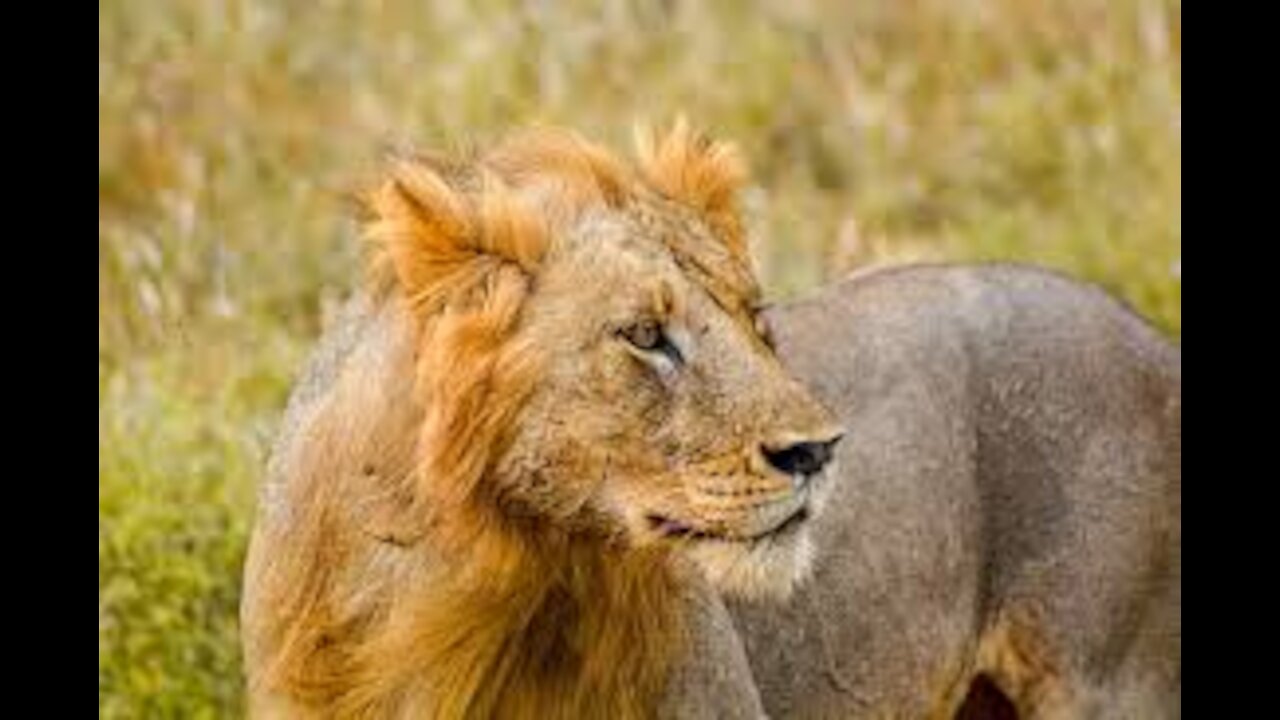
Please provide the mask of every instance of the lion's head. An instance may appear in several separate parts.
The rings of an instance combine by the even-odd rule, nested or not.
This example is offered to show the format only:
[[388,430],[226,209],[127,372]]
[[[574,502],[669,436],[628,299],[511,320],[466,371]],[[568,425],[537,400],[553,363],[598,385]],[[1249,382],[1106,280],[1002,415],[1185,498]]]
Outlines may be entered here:
[[402,158],[366,196],[374,282],[403,301],[420,329],[417,390],[427,411],[420,443],[423,464],[417,484],[440,524],[462,516],[485,523],[532,524],[635,548],[665,548],[691,561],[725,591],[751,595],[785,592],[809,566],[809,524],[824,491],[823,473],[842,430],[812,396],[784,371],[771,347],[734,197],[746,173],[733,147],[704,139],[681,122],[662,136],[640,133],[637,163],[627,165],[575,135],[547,130],[520,135],[465,159]]

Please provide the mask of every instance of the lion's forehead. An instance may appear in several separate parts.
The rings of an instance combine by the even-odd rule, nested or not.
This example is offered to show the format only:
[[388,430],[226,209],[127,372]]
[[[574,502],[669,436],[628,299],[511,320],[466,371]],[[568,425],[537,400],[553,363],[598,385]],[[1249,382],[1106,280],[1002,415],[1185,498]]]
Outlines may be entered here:
[[632,232],[628,242],[648,243],[667,252],[685,277],[705,290],[719,306],[734,315],[746,313],[759,303],[761,294],[757,280],[744,260],[732,254],[699,214],[670,201],[660,198],[644,198],[628,208],[627,215]]
[[[553,242],[553,254],[570,261],[559,265],[577,285],[585,281],[584,272],[598,280],[605,276],[630,279],[669,271],[705,292],[712,301],[731,316],[749,321],[761,298],[760,286],[746,262],[729,252],[698,213],[661,198],[649,197],[616,209],[599,207],[578,216],[575,221],[558,229]],[[618,285],[611,285],[611,291],[617,291]]]

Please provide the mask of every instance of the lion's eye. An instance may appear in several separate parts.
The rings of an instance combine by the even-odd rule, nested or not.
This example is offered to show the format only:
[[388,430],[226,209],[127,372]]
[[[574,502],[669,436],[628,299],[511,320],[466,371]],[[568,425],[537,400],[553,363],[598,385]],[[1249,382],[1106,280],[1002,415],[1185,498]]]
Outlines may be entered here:
[[667,359],[676,364],[682,362],[683,358],[679,350],[667,335],[661,323],[655,320],[645,320],[626,327],[619,331],[620,335],[637,350],[649,354],[659,353]]
[[662,327],[657,321],[646,320],[624,328],[621,332],[625,339],[638,349],[649,352],[660,350],[665,338]]

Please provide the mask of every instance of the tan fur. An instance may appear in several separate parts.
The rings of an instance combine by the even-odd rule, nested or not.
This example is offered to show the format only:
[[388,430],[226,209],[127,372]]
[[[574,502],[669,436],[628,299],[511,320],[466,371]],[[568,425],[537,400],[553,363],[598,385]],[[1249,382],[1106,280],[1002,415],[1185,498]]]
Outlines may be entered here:
[[779,354],[848,427],[834,488],[814,531],[815,573],[782,607],[732,602],[730,607],[765,708],[771,717],[1012,718],[1176,718],[1181,714],[1180,593],[1181,365],[1179,349],[1100,289],[1041,269],[1006,265],[935,265],[883,269],[854,277],[768,313]]
[[[522,133],[467,161],[412,156],[394,159],[385,178],[364,193],[372,333],[277,453],[267,491],[283,497],[278,515],[264,508],[246,575],[245,627],[253,703],[257,712],[351,717],[646,717],[652,712],[686,636],[677,580],[700,565],[730,591],[783,593],[807,566],[805,534],[753,551],[745,537],[777,523],[808,499],[763,462],[759,447],[780,437],[831,436],[827,417],[780,368],[753,329],[757,292],[732,202],[744,170],[731,147],[707,142],[682,123],[644,146],[634,170],[583,139],[557,130]],[[714,377],[675,401],[658,388],[667,375],[619,339],[613,324],[648,317],[661,321],[695,365]],[[666,536],[653,524],[657,512],[726,538],[697,544]],[[731,345],[743,356],[722,370],[717,355]],[[680,431],[658,450],[652,438]]]

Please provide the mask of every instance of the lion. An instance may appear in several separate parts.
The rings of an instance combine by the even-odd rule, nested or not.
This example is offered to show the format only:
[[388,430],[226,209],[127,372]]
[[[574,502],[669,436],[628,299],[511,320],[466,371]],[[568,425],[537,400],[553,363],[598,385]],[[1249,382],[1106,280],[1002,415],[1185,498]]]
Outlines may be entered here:
[[246,567],[241,619],[251,714],[263,717],[716,717],[1021,717],[1176,716],[1180,694],[1180,354],[1145,323],[1102,292],[1045,271],[1011,266],[927,266],[858,275],[805,301],[765,307],[736,198],[748,175],[739,151],[677,123],[665,133],[638,132],[635,163],[565,130],[529,130],[459,156],[400,155],[362,196],[367,279],[318,348],[292,396],[268,468]]

